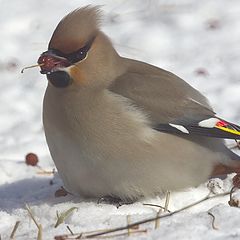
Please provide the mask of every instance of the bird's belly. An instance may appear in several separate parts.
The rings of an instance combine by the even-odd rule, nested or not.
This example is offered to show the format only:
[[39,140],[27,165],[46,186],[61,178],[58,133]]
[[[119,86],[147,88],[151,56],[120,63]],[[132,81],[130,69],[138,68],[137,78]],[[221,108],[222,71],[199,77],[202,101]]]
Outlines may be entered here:
[[[120,155],[116,152],[111,152],[112,146],[110,142],[107,143],[107,148],[103,147],[96,150],[92,145],[93,143],[86,138],[86,136],[81,136],[82,141],[75,142],[71,136],[67,136],[61,132],[58,136],[54,135],[46,130],[46,135],[50,151],[57,168],[67,190],[73,193],[85,196],[98,197],[109,195],[115,195],[122,198],[126,197],[132,198],[142,196],[148,196],[158,192],[176,189],[198,184],[206,180],[211,168],[211,157],[204,159],[208,154],[203,151],[200,157],[198,147],[193,146],[186,141],[180,140],[180,148],[178,144],[179,139],[167,134],[165,138],[167,143],[175,141],[176,147],[174,145],[172,151],[168,152],[165,147],[161,148],[162,142],[157,143],[157,148],[152,145],[143,146],[131,145],[130,142],[121,147],[126,148]],[[180,177],[176,179],[175,173],[175,166],[178,166],[178,170]],[[199,170],[202,169],[202,176],[194,177]],[[175,157],[171,153],[175,151]]]
[[[182,188],[190,186],[194,186],[206,180],[211,172],[212,165],[218,156],[207,149],[196,143],[168,134],[161,133],[153,130],[148,125],[141,121],[137,121],[137,115],[129,116],[113,109],[112,111],[104,105],[99,107],[99,109],[94,109],[95,115],[90,114],[88,109],[77,106],[73,111],[69,112],[60,107],[59,101],[50,101],[59,103],[54,107],[44,108],[44,125],[47,142],[53,159],[66,188],[71,192],[86,196],[101,197],[105,195],[113,195],[123,198],[136,198],[140,196],[149,196],[155,193]],[[176,172],[179,176],[177,179]]]
[[76,142],[71,139],[71,137],[67,136],[61,132],[58,132],[58,135],[55,135],[46,129],[45,128],[45,133],[50,152],[56,166],[58,170],[60,176],[63,181],[64,185],[69,192],[86,196],[101,196],[107,189],[105,191],[106,186],[103,180],[99,175],[98,170],[92,163],[92,159],[89,158],[88,154],[84,151],[84,147],[80,143],[76,144]]

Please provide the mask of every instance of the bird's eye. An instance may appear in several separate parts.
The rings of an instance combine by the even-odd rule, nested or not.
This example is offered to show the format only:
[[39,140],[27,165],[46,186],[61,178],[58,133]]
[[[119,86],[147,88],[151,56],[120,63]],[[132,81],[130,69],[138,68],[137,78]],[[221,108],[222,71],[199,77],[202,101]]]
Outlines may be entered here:
[[65,55],[65,56],[68,60],[70,62],[73,64],[82,60],[86,58],[89,50],[90,50],[92,44],[95,38],[95,37],[93,38],[89,41],[87,42],[85,46],[72,53]]
[[67,57],[68,61],[69,61],[73,64],[82,60],[86,58],[88,50],[84,49],[84,50],[82,49],[80,50],[75,52],[68,55]]

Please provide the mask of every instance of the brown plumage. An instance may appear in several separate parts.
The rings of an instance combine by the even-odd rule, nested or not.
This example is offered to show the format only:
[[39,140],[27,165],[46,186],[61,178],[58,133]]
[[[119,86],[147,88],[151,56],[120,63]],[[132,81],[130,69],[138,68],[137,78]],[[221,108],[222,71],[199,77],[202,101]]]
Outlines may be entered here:
[[89,39],[99,31],[100,24],[101,20],[101,13],[99,7],[92,7],[88,6],[86,7],[77,9],[72,12],[64,17],[59,23],[55,30],[49,43],[49,48],[55,48],[61,50],[65,53],[69,53],[74,51],[78,49]]
[[[238,131],[238,126],[217,118],[206,98],[195,89],[174,74],[164,70],[139,61],[120,57],[105,34],[101,32],[99,23],[100,13],[97,7],[88,6],[76,10],[64,17],[55,30],[49,44],[49,48],[39,59],[43,73],[47,75],[49,82],[44,98],[43,113],[43,120],[47,142],[53,159],[67,190],[76,194],[87,196],[101,197],[106,195],[126,199],[137,199],[143,196],[150,196],[169,190],[175,190],[186,187],[193,186],[205,181],[211,174],[216,164],[238,165],[239,157],[226,148],[222,140],[210,137],[215,134],[220,137],[239,138]],[[224,126],[221,130],[220,123]],[[235,129],[230,131],[231,127]]]

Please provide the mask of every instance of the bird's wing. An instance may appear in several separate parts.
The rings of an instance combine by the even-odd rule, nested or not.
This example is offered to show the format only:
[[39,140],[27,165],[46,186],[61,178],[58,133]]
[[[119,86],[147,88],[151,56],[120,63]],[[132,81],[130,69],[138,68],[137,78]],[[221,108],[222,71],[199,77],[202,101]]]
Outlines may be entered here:
[[216,117],[214,112],[209,104],[207,99],[195,89],[180,78],[169,72],[147,64],[133,60],[124,59],[128,64],[128,70],[114,81],[110,87],[110,90],[115,93],[123,96],[131,100],[136,106],[144,111],[148,116],[152,124],[153,128],[159,131],[181,134],[199,135],[213,137],[235,139],[240,139],[240,127]]
[[199,135],[210,137],[229,139],[236,139],[236,140],[240,139],[240,126],[237,125],[226,121],[217,117],[213,117],[215,118],[209,118],[199,122],[190,122],[187,124],[159,124],[153,128],[159,131],[165,132],[182,134]]

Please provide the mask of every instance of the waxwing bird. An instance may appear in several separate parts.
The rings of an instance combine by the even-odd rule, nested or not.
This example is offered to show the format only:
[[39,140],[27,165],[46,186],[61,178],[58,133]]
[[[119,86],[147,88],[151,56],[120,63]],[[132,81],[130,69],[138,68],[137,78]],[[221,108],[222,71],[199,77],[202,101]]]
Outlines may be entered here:
[[170,190],[175,190],[191,186],[195,186],[207,180],[217,164],[231,167],[240,166],[240,157],[228,149],[224,144],[224,138],[233,139],[240,139],[240,127],[216,116],[207,99],[200,93],[183,80],[172,73],[146,63],[122,57],[117,53],[108,37],[100,29],[100,23],[101,13],[97,7],[88,6],[74,10],[62,19],[56,28],[49,43],[48,50],[41,55],[38,62],[41,67],[41,73],[46,75],[49,82],[45,94],[43,106],[43,120],[46,137],[50,152],[66,188],[70,192],[84,196],[97,197],[110,196],[126,200],[135,200],[141,197],[154,195]]

